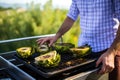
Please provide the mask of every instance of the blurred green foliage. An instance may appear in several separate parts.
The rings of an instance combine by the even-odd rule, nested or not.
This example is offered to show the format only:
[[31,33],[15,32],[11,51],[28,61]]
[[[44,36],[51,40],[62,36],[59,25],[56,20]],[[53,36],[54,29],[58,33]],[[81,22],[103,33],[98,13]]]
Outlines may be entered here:
[[[40,8],[40,4],[33,4],[32,2],[27,10],[21,9],[23,8],[13,9],[7,9],[3,10],[3,8],[0,8],[0,40],[4,40],[18,38],[33,36],[43,35],[48,34],[52,34],[56,33],[64,20],[68,11],[69,10],[64,9],[60,9],[56,8],[54,9],[52,6],[52,0],[50,0],[44,5],[43,9]],[[26,40],[28,41],[23,41],[8,43],[0,44],[0,52],[4,52],[14,50],[19,47],[26,46],[31,46],[36,45],[36,44],[35,40]],[[78,36],[80,32],[79,25],[79,20],[77,20],[73,26],[63,37],[63,41],[65,42],[69,42],[74,44],[77,45],[78,40]]]

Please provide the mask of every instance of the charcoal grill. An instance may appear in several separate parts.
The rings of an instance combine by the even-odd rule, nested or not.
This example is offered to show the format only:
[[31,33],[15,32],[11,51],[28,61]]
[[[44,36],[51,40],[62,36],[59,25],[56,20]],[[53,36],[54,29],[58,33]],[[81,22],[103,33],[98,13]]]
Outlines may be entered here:
[[[71,76],[75,75],[79,73],[95,69],[95,63],[96,59],[89,60],[85,63],[80,64],[76,66],[68,67],[60,69],[56,69],[57,73],[52,70],[50,70],[42,69],[40,73],[40,69],[39,71],[37,67],[36,69],[36,66],[26,64],[26,62],[25,61],[20,59],[20,58],[17,59],[15,55],[16,53],[16,51],[11,51],[9,52],[1,53],[0,56],[1,56],[9,62],[13,64],[13,65],[17,67],[21,70],[22,70],[22,72],[27,74],[33,78],[33,79],[40,80],[49,80],[47,79],[54,80],[63,80],[70,77]],[[2,79],[6,80],[4,79],[15,80],[20,80],[19,77],[20,76],[16,76],[15,78],[14,73],[10,73],[13,71],[9,71],[9,70],[5,68],[1,68],[3,69],[0,69],[0,79],[2,80]],[[28,38],[24,38],[20,39],[16,39],[12,40],[0,41],[0,43],[6,43],[15,41],[24,40],[28,40]],[[35,38],[36,37],[30,37],[31,40],[32,38],[35,39]],[[38,35],[36,38],[39,38],[42,36],[38,37]],[[46,72],[43,71],[46,70]],[[34,64],[33,62],[32,64]],[[26,77],[28,77],[27,75]]]
[[[69,67],[70,69],[67,69],[65,68],[65,71],[61,71],[59,72],[59,71],[57,73],[54,73],[54,71],[50,74],[49,73],[43,72],[43,74],[39,72],[39,70],[37,70],[35,71],[36,68],[34,69],[33,66],[31,67],[30,66],[26,66],[24,63],[16,59],[14,56],[15,56],[16,53],[14,50],[13,52],[5,53],[0,55],[1,56],[10,62],[11,63],[18,67],[20,69],[24,72],[36,79],[36,80],[48,80],[49,78],[50,80],[62,80],[73,75],[80,73],[82,72],[90,70],[90,69],[94,69],[95,67],[94,66],[95,66],[95,64],[93,64],[94,59],[92,62],[91,61],[87,63],[87,64],[85,63],[86,65],[82,64],[77,67],[74,68],[74,67],[71,68]],[[12,71],[10,71],[6,69],[0,69],[0,72],[4,72],[4,75],[9,75],[7,77],[5,76],[5,78],[4,78],[4,76],[3,77],[1,75],[0,78],[4,78],[5,79],[5,78],[9,78],[10,80],[20,80],[18,76],[16,78],[15,75],[13,73],[11,73]],[[32,70],[31,68],[33,68]],[[58,75],[57,73],[59,73]],[[84,65],[84,66],[83,66]],[[63,69],[64,70],[64,69]],[[49,70],[48,70],[49,71]],[[1,74],[2,75],[2,74]],[[53,75],[54,75],[54,76]],[[26,76],[27,77],[27,76]],[[46,77],[47,76],[47,77]]]
[[[84,71],[90,67],[94,67],[95,65],[96,58],[92,59],[87,58],[83,58],[79,59],[80,58],[74,58],[71,53],[67,53],[63,54],[59,54],[61,55],[61,62],[60,63],[57,67],[53,68],[55,67],[51,68],[45,68],[41,66],[36,65],[34,62],[35,62],[34,59],[35,55],[33,58],[23,59],[18,56],[17,55],[16,53],[14,57],[18,60],[18,61],[22,63],[27,67],[34,71],[40,75],[46,78],[48,78],[59,74],[62,73],[70,71],[73,71],[77,69],[78,71],[78,68],[80,72],[81,71],[83,70]],[[66,64],[69,62],[73,63],[71,64]]]

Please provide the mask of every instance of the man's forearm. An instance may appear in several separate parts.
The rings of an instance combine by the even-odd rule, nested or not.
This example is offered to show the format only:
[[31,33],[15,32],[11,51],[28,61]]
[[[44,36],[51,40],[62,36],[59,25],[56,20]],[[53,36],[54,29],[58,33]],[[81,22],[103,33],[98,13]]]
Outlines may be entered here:
[[72,18],[66,17],[65,21],[63,23],[60,28],[56,34],[56,37],[60,38],[58,37],[60,37],[69,30],[72,26],[74,22],[74,20],[70,19]]

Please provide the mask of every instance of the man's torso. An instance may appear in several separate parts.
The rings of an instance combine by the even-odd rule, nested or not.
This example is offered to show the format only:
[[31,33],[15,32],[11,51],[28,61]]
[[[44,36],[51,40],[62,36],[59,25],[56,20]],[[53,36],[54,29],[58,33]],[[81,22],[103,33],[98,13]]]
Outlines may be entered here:
[[74,12],[73,14],[72,10],[71,12],[73,16],[74,14],[75,13],[75,15],[80,15],[80,22],[81,34],[79,39],[79,43],[78,45],[80,46],[86,44],[90,45],[92,48],[94,52],[100,51],[105,49],[109,47],[110,47],[110,46],[113,41],[115,37],[114,32],[115,34],[114,28],[113,30],[113,25],[115,25],[115,22],[113,20],[113,8],[111,0],[73,0],[74,4],[73,5],[74,8],[78,8],[76,9],[78,10],[70,9],[77,12]]

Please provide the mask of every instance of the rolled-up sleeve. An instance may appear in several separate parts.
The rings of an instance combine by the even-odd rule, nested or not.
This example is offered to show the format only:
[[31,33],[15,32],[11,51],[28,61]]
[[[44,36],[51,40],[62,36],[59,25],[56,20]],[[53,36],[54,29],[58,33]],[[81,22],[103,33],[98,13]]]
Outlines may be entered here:
[[69,11],[67,15],[69,17],[75,21],[77,18],[79,14],[79,9],[78,11],[77,5],[75,1],[76,0],[72,0],[72,3],[70,7]]
[[116,1],[115,4],[115,12],[117,16],[117,17],[119,20],[120,22],[120,0],[114,0]]

